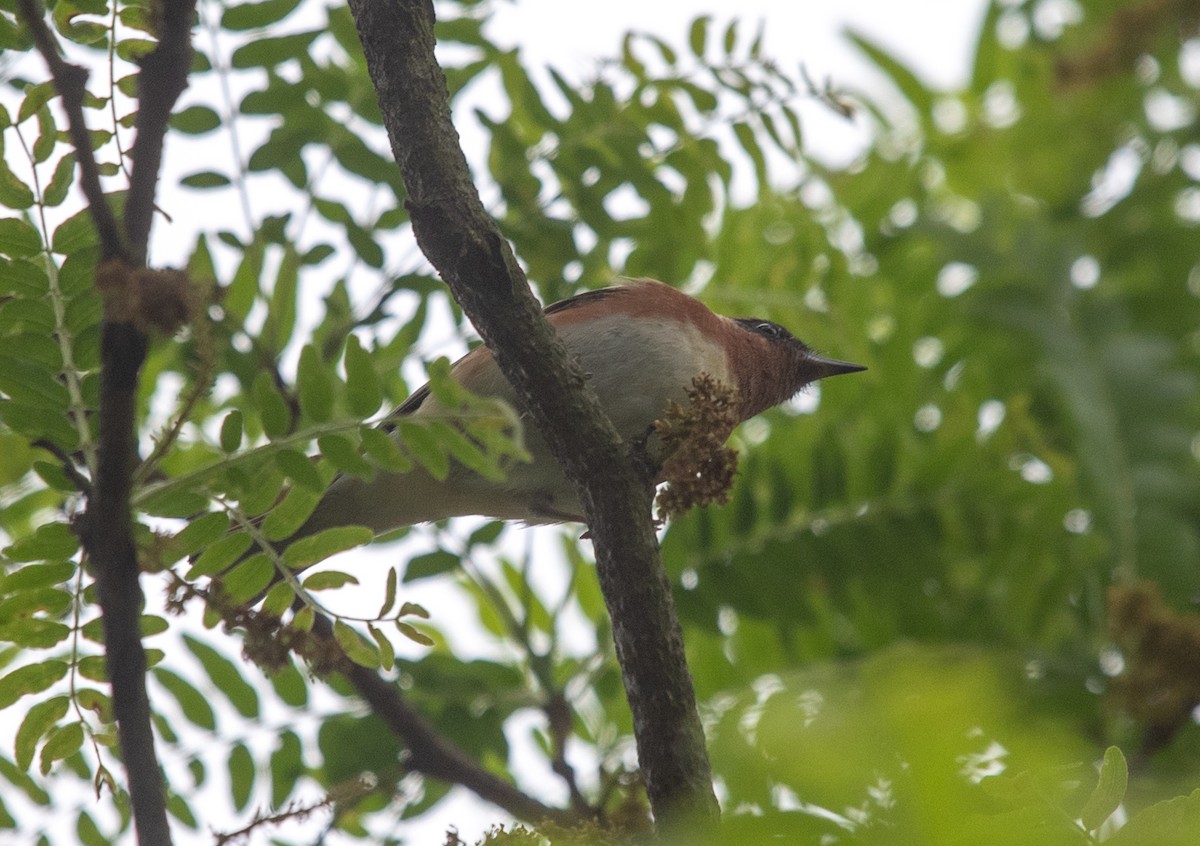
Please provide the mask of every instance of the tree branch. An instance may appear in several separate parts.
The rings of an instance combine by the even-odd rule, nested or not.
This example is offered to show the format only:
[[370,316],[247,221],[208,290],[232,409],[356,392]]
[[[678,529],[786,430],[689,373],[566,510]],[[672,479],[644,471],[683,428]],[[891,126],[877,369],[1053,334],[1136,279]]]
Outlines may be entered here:
[[145,677],[147,662],[141,638],[140,618],[144,602],[134,537],[131,501],[132,473],[137,461],[137,394],[139,373],[147,351],[148,337],[130,320],[129,305],[135,271],[144,265],[165,133],[171,108],[186,83],[191,58],[190,26],[195,0],[167,0],[162,5],[161,41],[143,61],[139,84],[140,107],[130,192],[126,207],[125,240],[102,189],[90,137],[82,109],[88,72],[63,60],[36,0],[20,0],[21,13],[50,70],[67,115],[70,134],[80,167],[80,182],[101,243],[102,259],[96,270],[96,283],[106,302],[101,334],[101,374],[97,473],[80,532],[96,581],[104,629],[106,662],[113,695],[113,708],[138,840],[144,846],[172,843],[166,814],[165,791],[156,751]]
[[[404,698],[394,684],[384,679],[376,672],[356,664],[346,657],[340,671],[374,711],[406,745],[410,754],[407,766],[426,775],[454,784],[460,784],[518,818],[535,824],[547,820],[567,826],[579,823],[586,818],[577,813],[547,806],[484,769],[465,751],[439,734],[435,727]],[[332,633],[332,625],[324,615],[317,615],[314,621],[313,632],[340,652]]]
[[147,664],[139,626],[144,598],[139,580],[140,572],[134,541],[130,500],[131,472],[136,456],[136,406],[138,374],[148,344],[145,336],[128,323],[104,323],[102,331],[99,447],[95,490],[84,516],[82,538],[95,576],[104,629],[106,662],[113,698],[113,707],[139,844],[170,844],[171,838],[166,816],[164,788],[156,752],[145,678]]
[[445,78],[434,57],[434,14],[431,0],[349,0],[391,143],[409,195],[408,206],[417,240],[483,338],[577,490],[588,520],[631,711],[643,777],[658,825],[711,824],[718,814],[704,741],[678,623],[650,517],[652,491],[557,336],[544,319],[511,249],[482,205],[452,124]]
[[165,0],[157,7],[160,11],[159,41],[155,49],[141,59],[137,87],[139,107],[136,122],[136,135],[131,154],[132,166],[129,190],[124,216],[125,229],[136,264],[144,264],[155,206],[155,197],[166,133],[171,112],[180,94],[186,89],[192,60],[191,29],[197,0]]

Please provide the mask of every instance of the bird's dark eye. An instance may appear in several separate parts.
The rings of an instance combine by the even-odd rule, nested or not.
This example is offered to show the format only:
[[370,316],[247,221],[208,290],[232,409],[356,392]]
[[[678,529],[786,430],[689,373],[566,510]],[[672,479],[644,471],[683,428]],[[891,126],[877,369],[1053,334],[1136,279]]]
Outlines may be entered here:
[[752,327],[755,332],[771,339],[784,339],[792,337],[788,330],[778,324],[768,321],[758,321]]
[[793,338],[790,332],[785,328],[776,323],[758,318],[741,318],[736,321],[748,330],[772,340],[784,340]]

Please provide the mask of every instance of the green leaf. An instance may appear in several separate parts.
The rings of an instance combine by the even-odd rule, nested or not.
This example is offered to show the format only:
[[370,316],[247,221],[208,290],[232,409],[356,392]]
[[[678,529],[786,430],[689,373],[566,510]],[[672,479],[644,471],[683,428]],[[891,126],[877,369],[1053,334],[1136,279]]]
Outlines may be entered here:
[[877,41],[868,36],[863,32],[851,27],[847,32],[848,39],[861,50],[874,65],[886,74],[921,116],[930,114],[933,103],[932,93],[910,68],[904,64]]
[[0,258],[0,292],[18,294],[23,298],[41,298],[49,292],[49,279],[44,269],[29,261],[23,260],[10,261]]
[[347,573],[336,571],[324,571],[306,577],[303,582],[304,588],[311,592],[340,588],[347,584],[359,584],[358,580],[353,576]]
[[259,293],[259,285],[263,267],[264,245],[261,239],[256,238],[252,243],[244,248],[244,253],[232,280],[225,290],[223,306],[233,319],[239,322],[244,321]]
[[43,202],[50,207],[55,207],[64,202],[74,179],[76,160],[76,154],[72,152],[63,156],[56,165],[50,181],[43,192]]
[[40,527],[31,535],[4,549],[3,554],[14,561],[23,562],[61,559],[73,556],[79,548],[79,539],[66,523],[50,523]]
[[25,88],[24,97],[18,111],[17,120],[18,125],[27,119],[37,113],[45,103],[57,95],[53,81],[45,81]]
[[30,564],[10,570],[7,574],[0,578],[0,593],[10,594],[58,585],[74,577],[77,572],[77,565],[67,560],[53,563],[41,564]]
[[289,433],[292,425],[291,413],[283,397],[277,389],[272,378],[268,373],[260,371],[254,379],[252,393],[266,435],[271,438],[281,437]]
[[335,554],[370,542],[375,535],[369,528],[361,526],[343,526],[324,530],[316,534],[299,540],[292,544],[284,551],[283,558],[286,564],[293,569],[301,569],[321,561]]
[[437,550],[410,559],[405,569],[403,581],[407,583],[453,571],[460,567],[460,560],[456,555],[444,550]]
[[276,693],[285,704],[294,708],[304,708],[308,702],[308,687],[304,675],[299,672],[293,664],[290,663],[270,676],[270,681]]
[[339,435],[326,435],[318,438],[318,445],[322,454],[340,471],[364,479],[371,479],[374,475],[374,469],[361,455],[349,439]]
[[727,57],[732,56],[734,50],[737,42],[738,26],[738,19],[734,18],[727,26],[724,33],[723,46],[724,51]]
[[302,486],[315,493],[323,493],[326,487],[326,483],[313,459],[303,453],[293,449],[281,449],[275,456],[277,466],[295,483]]
[[61,412],[44,406],[33,407],[6,399],[0,399],[0,420],[13,430],[33,439],[47,439],[68,453],[72,452],[79,444],[79,434]]
[[72,494],[78,491],[77,483],[66,475],[61,465],[35,459],[32,463],[32,470],[50,487],[56,490]]
[[227,765],[230,783],[231,797],[235,810],[244,811],[251,797],[256,776],[256,768],[249,749],[242,743],[238,741],[230,752]]
[[90,815],[85,811],[81,811],[76,824],[76,835],[81,846],[111,846],[112,838],[104,835]]
[[16,618],[0,623],[0,641],[6,641],[13,644],[34,649],[48,649],[61,643],[71,635],[71,627],[57,621],[38,617],[27,617],[25,618]]
[[49,159],[57,145],[58,135],[51,110],[44,106],[38,113],[39,134],[32,147],[32,153],[35,163],[41,164]]
[[11,218],[0,218],[0,254],[16,257],[30,256],[41,251],[42,247],[41,237],[34,227],[22,219],[9,217]]
[[695,57],[703,59],[707,43],[709,27],[712,21],[712,16],[708,15],[704,15],[696,18],[692,23],[689,30],[689,45]]
[[311,421],[318,423],[328,422],[333,416],[334,392],[333,376],[312,344],[307,344],[301,349],[297,377],[297,386],[301,408]]
[[299,531],[321,500],[322,492],[313,490],[305,486],[298,486],[290,489],[279,504],[273,508],[264,520],[261,527],[264,534],[268,539],[275,542],[284,541]]
[[437,420],[430,426],[430,430],[437,438],[440,445],[457,461],[477,474],[492,481],[502,481],[505,475],[494,460],[489,459],[479,448],[452,425]]
[[262,462],[250,467],[235,468],[238,472],[230,474],[229,484],[236,490],[242,507],[247,513],[253,516],[263,515],[278,502],[285,484],[284,476],[273,462]]
[[282,36],[259,38],[245,44],[234,51],[231,61],[233,68],[241,70],[257,67],[272,67],[283,62],[308,56],[311,44],[320,33],[313,31]]
[[242,442],[244,427],[242,411],[235,409],[227,414],[222,423],[219,435],[220,448],[227,453],[232,453],[238,450]]
[[150,492],[140,504],[141,510],[147,514],[163,517],[169,517],[182,519],[189,518],[198,513],[203,512],[209,507],[209,500],[204,496],[194,492],[185,490],[175,490],[168,488],[164,490]]
[[23,696],[43,691],[65,676],[69,668],[65,661],[46,661],[21,667],[0,678],[0,710],[7,708]]
[[336,253],[334,249],[330,244],[319,244],[306,251],[300,258],[301,264],[308,266],[313,266],[318,265]]
[[70,696],[57,696],[36,704],[29,709],[16,733],[14,745],[16,763],[22,770],[27,770],[32,763],[37,745],[41,740],[68,712],[70,705]]
[[[35,195],[28,185],[9,169],[7,163],[0,159],[0,205],[17,210],[29,209],[36,201]],[[0,242],[0,252],[5,252],[4,246]]]
[[189,556],[214,543],[225,535],[229,531],[230,523],[228,515],[224,512],[210,512],[193,520],[175,536],[175,553],[180,557]]
[[358,258],[368,266],[375,269],[382,269],[384,257],[382,248],[378,242],[367,230],[357,225],[347,225],[346,230],[346,236]]
[[184,635],[183,639],[188,648],[199,661],[213,683],[215,689],[221,692],[244,718],[253,720],[259,718],[260,708],[258,694],[254,687],[245,678],[236,664],[207,644],[189,635]]
[[431,433],[426,427],[406,420],[398,420],[397,431],[404,446],[436,480],[444,480],[449,474],[449,459],[436,436]]
[[400,449],[391,435],[384,431],[373,427],[365,426],[359,429],[360,436],[364,450],[368,458],[390,473],[405,473],[412,469],[413,463]]
[[290,623],[291,627],[301,632],[310,632],[315,622],[315,610],[310,606],[306,605],[298,610]]
[[356,334],[347,335],[344,362],[347,381],[347,399],[353,414],[363,418],[373,415],[379,408],[382,402],[382,394],[379,380],[369,353],[363,348]]
[[394,568],[389,568],[386,579],[385,596],[379,612],[377,613],[377,617],[382,618],[386,617],[391,611],[396,599],[398,584],[398,571]]
[[368,622],[367,626],[369,634],[371,635],[378,649],[381,669],[385,671],[391,671],[395,663],[395,654],[393,645],[380,629]]
[[253,540],[249,533],[239,532],[216,539],[199,555],[185,576],[189,581],[204,576],[211,576],[225,571],[243,556],[251,547]]
[[1100,770],[1098,784],[1089,797],[1079,815],[1084,828],[1090,831],[1098,830],[1120,805],[1124,800],[1129,778],[1128,764],[1119,747],[1111,746],[1106,749]]
[[223,30],[240,31],[262,28],[282,20],[294,11],[299,4],[299,0],[265,0],[261,2],[245,3],[226,7],[222,15],[221,22]]
[[[71,595],[67,591],[54,588],[39,588],[12,594],[0,604],[0,632],[17,644],[36,645],[30,642],[31,633],[38,632],[38,640],[54,636],[52,643],[59,641],[63,625],[53,618],[60,616],[71,606]],[[45,618],[38,612],[45,612]]]
[[292,585],[286,581],[280,581],[269,588],[260,606],[261,613],[268,615],[282,618],[295,601],[296,595]]
[[453,409],[458,407],[467,401],[469,394],[463,386],[452,374],[452,363],[443,355],[428,364],[427,373],[429,378],[428,387],[434,398],[446,408]]
[[277,353],[283,350],[291,339],[295,329],[296,319],[296,302],[299,279],[300,259],[294,248],[288,243],[281,261],[271,293],[268,313],[261,333],[263,341],[267,348]]
[[157,42],[149,39],[135,38],[130,37],[120,40],[116,47],[116,53],[123,60],[130,63],[137,63],[156,48]]
[[231,601],[235,603],[246,602],[256,597],[270,586],[276,575],[275,565],[264,552],[252,556],[234,567],[228,574],[222,577],[222,584]]
[[179,793],[172,793],[168,795],[166,805],[167,811],[175,818],[188,828],[194,830],[198,827],[198,823],[187,801]]
[[209,170],[204,170],[191,173],[181,178],[181,184],[194,189],[207,189],[225,187],[232,184],[231,180],[223,174]]
[[368,668],[374,669],[380,667],[380,656],[377,649],[363,640],[356,631],[341,620],[335,620],[333,630],[334,638],[348,658],[355,663]]
[[81,748],[84,738],[82,722],[73,722],[66,725],[58,727],[50,735],[42,749],[40,757],[40,771],[44,775],[49,773],[54,762],[71,756]]
[[216,716],[206,696],[188,681],[167,668],[159,666],[152,670],[152,676],[175,700],[187,720],[202,729],[212,731],[216,729]]
[[101,656],[87,656],[80,659],[78,663],[78,668],[81,675],[85,678],[98,682],[108,682],[107,663],[105,658]]
[[51,247],[53,252],[66,256],[75,255],[96,244],[98,239],[90,212],[86,209],[68,218],[56,228],[52,237]]
[[300,779],[306,772],[303,756],[303,747],[298,736],[292,730],[285,730],[280,737],[278,747],[271,754],[269,766],[271,781],[271,801],[273,807],[281,807],[296,788]]
[[434,640],[424,633],[407,623],[397,620],[395,623],[396,628],[403,636],[412,641],[421,645],[428,646],[432,646],[436,645]]
[[1186,795],[1157,803],[1140,811],[1109,839],[1103,841],[1108,846],[1191,846],[1195,843],[1195,832],[1200,829],[1200,789],[1196,789]]
[[402,604],[397,616],[416,616],[426,620],[430,618],[430,614],[421,604],[410,602],[406,602]]
[[170,121],[172,128],[189,135],[201,135],[212,131],[221,126],[221,120],[217,112],[207,106],[195,105],[173,114]]

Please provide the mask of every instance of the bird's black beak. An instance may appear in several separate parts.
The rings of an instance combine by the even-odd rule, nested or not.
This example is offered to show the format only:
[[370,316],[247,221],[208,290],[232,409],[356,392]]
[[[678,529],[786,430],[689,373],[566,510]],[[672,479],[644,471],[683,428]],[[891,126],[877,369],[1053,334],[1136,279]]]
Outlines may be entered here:
[[829,358],[814,354],[810,354],[806,363],[814,374],[813,381],[829,377],[867,370],[865,366]]

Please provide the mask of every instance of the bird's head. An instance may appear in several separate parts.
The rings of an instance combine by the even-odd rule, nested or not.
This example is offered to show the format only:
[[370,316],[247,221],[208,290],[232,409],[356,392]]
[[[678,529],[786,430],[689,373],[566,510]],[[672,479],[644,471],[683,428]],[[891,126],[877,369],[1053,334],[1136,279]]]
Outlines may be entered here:
[[866,370],[864,366],[821,356],[779,324],[758,318],[730,319],[728,344],[731,349],[731,366],[737,379],[742,403],[742,417],[746,419],[792,398],[806,386],[826,377]]

